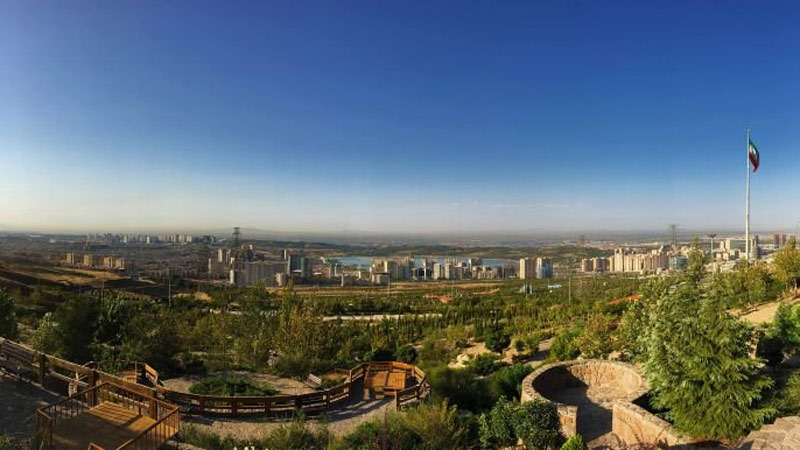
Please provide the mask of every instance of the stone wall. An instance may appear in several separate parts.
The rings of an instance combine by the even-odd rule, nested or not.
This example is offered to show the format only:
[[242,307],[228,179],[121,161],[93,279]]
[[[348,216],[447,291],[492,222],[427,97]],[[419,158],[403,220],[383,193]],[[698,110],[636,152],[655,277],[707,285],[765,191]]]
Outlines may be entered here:
[[681,435],[667,422],[634,403],[628,402],[618,402],[613,405],[612,426],[612,431],[621,441],[630,446],[634,446],[638,444],[646,444],[672,448],[686,445],[695,441]]
[[569,388],[586,386],[595,399],[599,399],[612,410],[612,431],[625,445],[634,446],[641,444],[679,446],[692,442],[677,433],[669,423],[659,418],[633,402],[645,395],[648,391],[647,383],[635,366],[621,362],[598,360],[577,360],[545,365],[523,379],[521,401],[526,402],[538,398],[549,401],[556,406],[565,435],[570,436],[576,434],[578,427],[578,406],[562,404],[554,400],[558,391]]

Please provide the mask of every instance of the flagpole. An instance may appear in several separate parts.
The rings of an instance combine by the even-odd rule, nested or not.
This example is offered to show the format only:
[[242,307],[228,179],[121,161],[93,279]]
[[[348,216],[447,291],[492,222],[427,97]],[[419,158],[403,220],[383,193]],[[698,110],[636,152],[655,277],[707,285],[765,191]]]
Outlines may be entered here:
[[749,153],[750,131],[748,127],[746,135],[746,222],[745,226],[746,238],[746,260],[749,264],[751,251],[750,246],[750,160]]

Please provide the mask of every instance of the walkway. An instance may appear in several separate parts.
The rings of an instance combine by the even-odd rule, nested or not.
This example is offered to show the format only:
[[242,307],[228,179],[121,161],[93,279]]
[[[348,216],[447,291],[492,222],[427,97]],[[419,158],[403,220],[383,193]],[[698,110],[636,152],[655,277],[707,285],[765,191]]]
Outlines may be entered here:
[[[321,427],[327,425],[328,430],[335,435],[345,435],[363,423],[382,418],[388,413],[395,410],[393,398],[370,399],[364,396],[363,384],[359,381],[353,389],[353,397],[349,403],[331,409],[326,415],[306,417],[306,424],[313,428]],[[221,436],[233,436],[238,439],[259,438],[271,430],[288,424],[292,419],[288,418],[283,421],[278,421],[273,417],[251,417],[241,416],[228,418],[224,417],[217,417],[183,416],[182,421],[213,432]]]

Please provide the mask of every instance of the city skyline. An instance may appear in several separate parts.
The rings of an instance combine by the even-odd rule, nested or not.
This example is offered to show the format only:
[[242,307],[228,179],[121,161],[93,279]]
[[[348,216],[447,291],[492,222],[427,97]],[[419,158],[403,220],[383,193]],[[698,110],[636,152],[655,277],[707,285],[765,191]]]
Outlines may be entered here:
[[425,233],[623,230],[663,230],[671,222],[685,229],[744,230],[745,129],[751,127],[763,161],[752,181],[752,224],[754,231],[794,230],[800,217],[799,184],[791,169],[800,163],[799,94],[800,63],[792,56],[800,41],[796,29],[800,6],[790,1],[761,6],[752,3],[647,5],[635,2],[474,5],[455,3],[388,5],[321,3],[311,6],[280,2],[233,7],[182,3],[33,4],[11,0],[0,7],[0,108],[0,154],[6,171],[0,181],[0,225],[3,229],[52,231],[223,230],[232,224],[284,232]]

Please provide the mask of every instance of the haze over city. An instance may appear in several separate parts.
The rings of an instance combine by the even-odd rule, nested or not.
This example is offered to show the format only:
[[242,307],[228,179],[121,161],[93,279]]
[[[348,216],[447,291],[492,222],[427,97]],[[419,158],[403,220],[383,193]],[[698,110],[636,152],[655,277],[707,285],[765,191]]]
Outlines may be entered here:
[[0,6],[0,153],[5,170],[0,180],[0,226],[7,230],[90,230],[226,229],[233,224],[278,231],[427,233],[547,230],[663,230],[669,222],[687,229],[740,229],[743,222],[745,129],[750,127],[762,153],[762,165],[752,180],[752,224],[755,229],[793,230],[800,216],[795,169],[800,162],[800,122],[798,36],[800,6],[791,1],[768,10],[753,2],[704,3],[580,2],[482,4],[463,9],[461,2],[385,4],[321,2],[310,8],[294,2],[227,5],[198,2],[107,2],[101,8],[82,3],[39,3],[7,1]]

